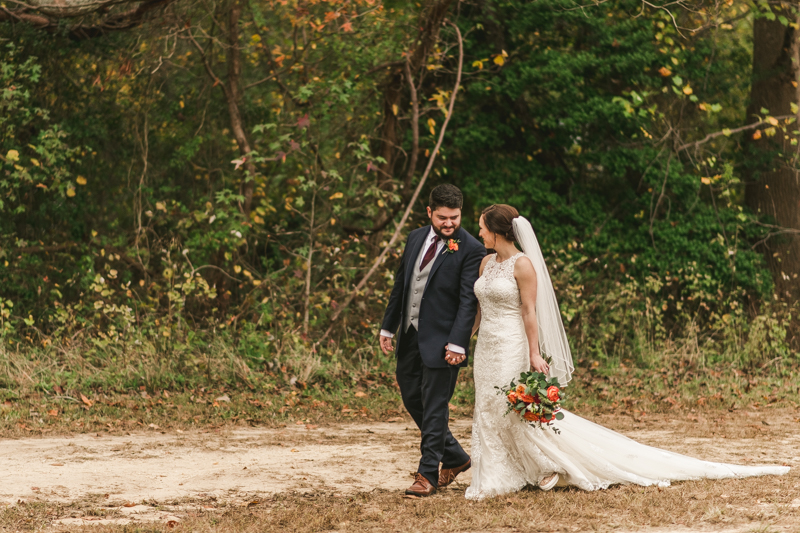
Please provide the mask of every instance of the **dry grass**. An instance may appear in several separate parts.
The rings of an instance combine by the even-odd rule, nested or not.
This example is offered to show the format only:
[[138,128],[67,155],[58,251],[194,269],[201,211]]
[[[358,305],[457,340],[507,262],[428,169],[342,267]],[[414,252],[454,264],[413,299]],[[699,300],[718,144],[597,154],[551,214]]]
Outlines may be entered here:
[[[606,531],[615,529],[682,528],[713,530],[736,528],[764,529],[770,527],[797,529],[800,525],[800,512],[795,498],[800,478],[796,472],[785,476],[746,480],[700,481],[678,483],[666,489],[623,486],[597,492],[586,492],[575,489],[557,489],[546,493],[533,488],[508,496],[481,502],[466,501],[463,497],[464,486],[447,489],[428,499],[407,499],[396,493],[378,490],[349,496],[327,493],[285,494],[252,501],[242,505],[232,506],[211,501],[182,504],[181,522],[173,528],[166,524],[57,526],[52,531],[130,532],[137,531],[250,532],[279,532],[301,530],[308,533],[327,531],[434,531]],[[57,516],[98,516],[102,511],[93,506],[42,504],[23,504],[0,511],[0,524],[11,530],[39,530]]]

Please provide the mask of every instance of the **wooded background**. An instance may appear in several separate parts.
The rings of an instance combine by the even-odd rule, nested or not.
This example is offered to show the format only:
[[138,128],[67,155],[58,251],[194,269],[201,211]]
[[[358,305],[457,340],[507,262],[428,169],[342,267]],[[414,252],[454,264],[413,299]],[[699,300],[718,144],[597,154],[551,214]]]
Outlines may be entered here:
[[397,0],[61,0],[4,1],[0,8],[0,342],[4,347],[85,345],[106,355],[146,344],[161,354],[182,353],[221,335],[243,352],[252,368],[270,364],[285,350],[302,350],[322,359],[375,351],[377,332],[406,232],[427,222],[424,209],[430,187],[450,181],[464,190],[463,226],[476,235],[480,209],[497,202],[513,204],[531,221],[544,248],[576,357],[598,359],[672,349],[754,366],[789,360],[797,350],[796,303],[800,266],[800,189],[797,132],[800,49],[797,2],[739,1],[424,0],[416,3]]

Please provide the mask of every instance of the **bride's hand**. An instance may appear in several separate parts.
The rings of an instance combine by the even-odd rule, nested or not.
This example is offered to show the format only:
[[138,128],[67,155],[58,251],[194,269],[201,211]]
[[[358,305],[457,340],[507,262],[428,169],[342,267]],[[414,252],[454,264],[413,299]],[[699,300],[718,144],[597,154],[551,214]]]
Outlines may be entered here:
[[540,354],[534,354],[536,355],[531,355],[530,359],[531,367],[534,371],[539,372],[546,374],[549,372],[549,366],[546,361],[542,358]]

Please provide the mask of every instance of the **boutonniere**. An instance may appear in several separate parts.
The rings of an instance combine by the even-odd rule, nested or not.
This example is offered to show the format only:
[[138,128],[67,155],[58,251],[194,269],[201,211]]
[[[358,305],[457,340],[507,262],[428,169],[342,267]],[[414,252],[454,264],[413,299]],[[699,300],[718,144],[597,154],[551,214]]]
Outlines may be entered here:
[[460,239],[449,239],[446,244],[446,247],[443,253],[451,253],[451,254],[457,251],[458,251],[459,247]]

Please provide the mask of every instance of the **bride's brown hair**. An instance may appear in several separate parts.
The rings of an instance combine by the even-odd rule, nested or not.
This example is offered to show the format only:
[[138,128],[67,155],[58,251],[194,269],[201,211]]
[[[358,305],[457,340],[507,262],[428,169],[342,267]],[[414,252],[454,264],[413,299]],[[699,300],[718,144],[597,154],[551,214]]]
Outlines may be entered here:
[[501,235],[510,242],[516,242],[516,238],[513,230],[513,219],[519,216],[517,209],[507,204],[495,204],[489,206],[483,210],[482,215],[484,218],[484,223],[489,231],[496,234]]

